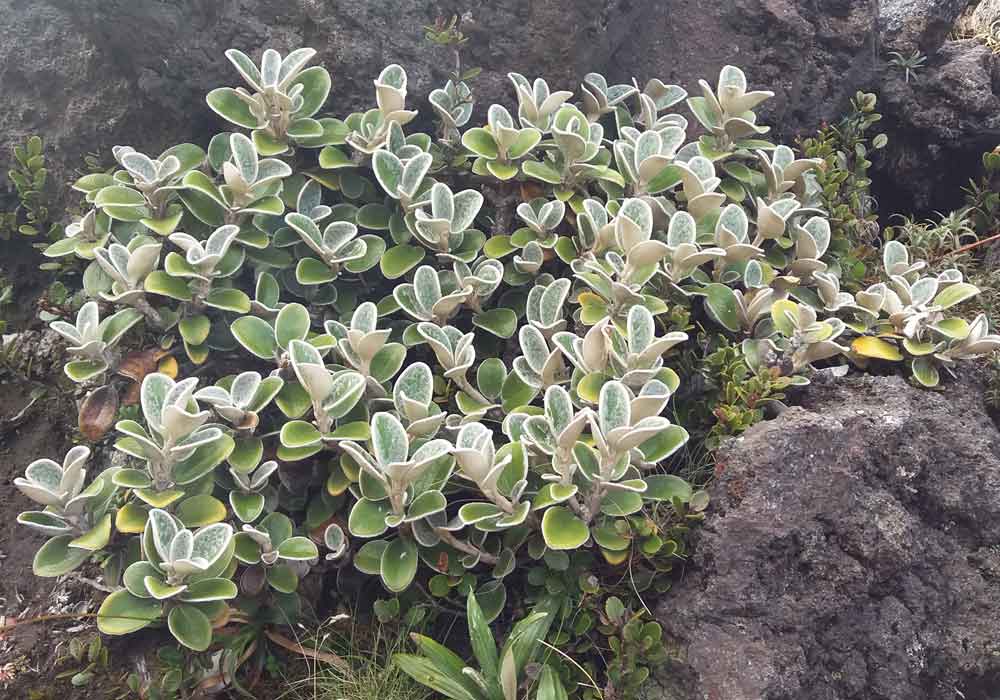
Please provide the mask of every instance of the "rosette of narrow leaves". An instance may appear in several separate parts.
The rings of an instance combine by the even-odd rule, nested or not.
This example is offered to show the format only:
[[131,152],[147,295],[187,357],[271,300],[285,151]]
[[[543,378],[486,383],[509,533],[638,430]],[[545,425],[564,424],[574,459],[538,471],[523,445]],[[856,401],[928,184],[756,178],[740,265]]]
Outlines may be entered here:
[[14,485],[28,498],[45,508],[40,511],[25,511],[16,518],[19,523],[50,537],[34,556],[33,569],[35,575],[45,577],[61,576],[78,567],[94,552],[104,548],[110,539],[112,516],[110,509],[116,490],[112,477],[117,469],[112,468],[99,475],[85,489],[86,473],[84,466],[91,452],[86,446],[76,446],[66,454],[61,465],[51,459],[38,459],[27,466],[24,477],[14,478]]
[[[526,617],[515,624],[502,648],[498,649],[489,625],[489,619],[480,606],[474,593],[468,595],[467,616],[471,646],[479,669],[465,665],[461,657],[431,638],[418,634],[411,635],[421,655],[394,654],[393,663],[418,682],[450,700],[515,700],[529,695],[520,688],[527,680],[527,669],[547,635],[556,611],[551,599],[544,600]],[[568,696],[556,671],[547,665],[541,665],[535,700],[565,700]]]
[[[770,127],[758,126],[752,109],[775,94],[769,91],[749,91],[745,74],[738,67],[726,65],[721,69],[715,92],[705,80],[698,81],[704,96],[688,98],[687,103],[698,120],[714,138],[710,144],[716,151],[726,151],[745,144],[748,139],[767,133]],[[706,145],[702,142],[698,142],[701,149]]]
[[364,302],[353,312],[349,327],[337,321],[327,321],[325,327],[327,334],[336,339],[338,352],[348,366],[366,377],[370,389],[378,394],[384,394],[382,384],[390,380],[402,366],[406,355],[405,345],[387,342],[391,332],[387,329],[377,329],[378,311],[376,305],[371,302]]
[[111,233],[112,219],[104,212],[96,208],[89,211],[77,220],[67,225],[64,230],[64,238],[49,245],[43,252],[46,257],[55,258],[74,254],[81,259],[92,260],[95,256],[95,250],[105,245]]
[[512,418],[512,422],[521,421],[521,442],[536,454],[542,455],[550,461],[542,478],[551,483],[541,489],[535,499],[535,510],[571,499],[579,490],[573,481],[578,467],[572,453],[586,427],[592,411],[588,407],[578,411],[573,404],[568,392],[560,386],[552,386],[547,389],[544,396],[544,410],[542,414],[527,416],[523,418]]
[[433,376],[430,367],[421,361],[408,366],[393,383],[393,405],[409,436],[414,439],[423,437],[429,438],[435,435],[447,416],[433,401]]
[[517,128],[512,116],[503,106],[495,104],[490,107],[487,117],[487,126],[470,129],[463,134],[462,143],[466,148],[477,156],[473,164],[473,172],[480,175],[491,175],[500,180],[509,180],[518,174],[518,168],[515,162],[528,154],[541,140],[542,132],[532,126]]
[[124,469],[115,474],[115,484],[131,489],[140,499],[157,508],[165,507],[183,496],[185,491],[174,488],[194,483],[209,473],[232,452],[235,442],[217,425],[207,423],[212,413],[199,407],[193,396],[198,380],[194,377],[177,382],[163,373],[151,373],[144,378],[140,390],[140,403],[146,427],[131,419],[119,421],[115,428],[126,436],[116,442],[116,448],[129,455],[145,461],[145,469]]
[[459,249],[482,206],[484,199],[482,193],[469,189],[454,194],[445,183],[437,183],[431,188],[429,199],[407,217],[407,225],[418,240],[428,248],[439,253],[448,253]]
[[469,384],[465,374],[475,361],[476,353],[473,343],[475,339],[474,333],[463,333],[452,326],[440,326],[426,322],[422,322],[417,325],[417,333],[431,348],[439,365],[444,371],[444,377],[453,381],[477,401],[483,403],[489,402]]
[[124,308],[101,321],[97,302],[90,300],[79,309],[74,325],[64,321],[53,321],[49,326],[72,344],[67,349],[70,354],[78,358],[67,363],[64,367],[65,374],[75,382],[84,382],[104,373],[116,362],[115,347],[126,332],[142,319],[142,314],[134,308]]
[[182,182],[188,193],[182,195],[191,213],[206,224],[217,226],[222,223],[241,223],[244,219],[258,214],[267,216],[280,215],[284,210],[284,204],[278,195],[282,192],[282,179],[292,174],[291,166],[276,158],[260,158],[254,143],[243,134],[233,133],[228,138],[229,158],[221,162],[222,185],[218,185],[201,170],[194,170],[186,174]]
[[225,576],[233,556],[234,547],[232,526],[225,523],[217,523],[192,531],[183,527],[179,520],[164,510],[155,508],[150,511],[142,537],[142,548],[145,559],[129,566],[122,577],[126,588],[110,594],[99,609],[97,617],[99,629],[106,634],[119,635],[142,629],[166,613],[168,629],[179,643],[195,651],[203,651],[211,645],[213,635],[212,618],[220,613],[220,602],[237,597],[237,586]]
[[256,371],[243,372],[223,383],[214,386],[204,387],[193,394],[194,399],[211,405],[219,417],[239,431],[252,434],[259,424],[259,414],[274,398],[285,384],[281,376],[271,376],[264,378]]
[[320,258],[301,258],[296,267],[296,280],[303,285],[317,285],[326,284],[337,279],[346,264],[364,258],[368,250],[366,239],[358,237],[358,230],[355,224],[345,221],[335,221],[328,224],[322,232],[313,219],[296,212],[285,215],[285,220],[289,227],[297,233],[305,244]]
[[428,96],[428,100],[440,119],[442,124],[443,138],[448,141],[458,140],[458,129],[466,125],[472,114],[474,103],[469,86],[463,81],[457,83],[452,80],[448,80],[444,87],[433,90]]
[[[294,535],[294,523],[284,514],[275,512],[267,515],[256,526],[244,524],[241,531],[235,535],[235,556],[241,563],[250,566],[258,572],[244,574],[242,581],[245,588],[252,587],[254,583],[266,581],[269,586],[280,593],[293,593],[298,587],[299,579],[309,571],[309,563],[318,559],[319,551],[315,543],[307,537]],[[255,594],[260,591],[250,589],[248,593]]]
[[634,390],[641,389],[647,382],[656,377],[663,367],[663,354],[678,344],[688,340],[688,334],[681,332],[672,332],[657,338],[654,318],[651,312],[643,306],[636,305],[629,310],[624,334],[613,324],[609,325],[608,361],[613,375]]
[[628,84],[608,85],[606,78],[598,73],[589,73],[584,76],[581,86],[583,110],[590,121],[596,121],[605,114],[614,112],[617,106],[630,97],[638,93],[638,88]]
[[257,519],[263,511],[266,502],[269,478],[278,468],[277,462],[270,460],[259,465],[249,472],[236,469],[232,467],[228,470],[235,486],[229,493],[229,502],[234,514],[244,523],[250,523]]
[[365,377],[353,370],[342,370],[333,372],[326,368],[320,351],[314,346],[301,340],[291,340],[288,355],[298,381],[308,395],[313,411],[313,421],[295,420],[285,423],[280,432],[281,445],[288,450],[280,455],[283,459],[301,459],[316,453],[327,443],[337,441],[340,437],[335,430],[335,422],[348,414],[358,403],[364,394],[366,385]]
[[417,112],[405,110],[405,102],[407,91],[407,76],[405,70],[397,64],[386,66],[375,81],[377,108],[366,112],[353,114],[345,120],[350,131],[345,140],[351,147],[364,154],[372,154],[386,143],[391,125],[395,124],[402,126],[408,123],[416,116]]
[[290,141],[312,146],[322,145],[326,124],[313,118],[326,101],[332,81],[326,69],[319,66],[304,68],[317,52],[310,48],[299,48],[283,58],[276,50],[268,49],[263,52],[259,68],[247,55],[236,49],[226,50],[226,55],[253,92],[241,88],[218,88],[208,94],[206,101],[213,110],[228,121],[253,131],[253,139],[259,151],[267,156],[286,152]]

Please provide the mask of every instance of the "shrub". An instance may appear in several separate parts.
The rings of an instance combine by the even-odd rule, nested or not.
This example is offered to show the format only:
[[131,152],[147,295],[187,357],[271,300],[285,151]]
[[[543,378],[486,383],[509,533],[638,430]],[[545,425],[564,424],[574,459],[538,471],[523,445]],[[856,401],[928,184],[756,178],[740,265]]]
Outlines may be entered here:
[[[884,247],[885,278],[852,295],[840,288],[830,226],[814,198],[810,174],[823,163],[768,142],[753,110],[773,93],[749,90],[743,71],[729,65],[696,97],[654,78],[641,89],[587,74],[579,106],[541,80],[510,73],[518,108],[490,105],[484,124],[458,131],[469,119],[469,86],[457,81],[432,94],[440,136],[413,130],[406,71],[390,65],[374,80],[376,107],[339,119],[320,115],[332,81],[323,67],[305,67],[316,52],[303,48],[283,57],[269,48],[258,65],[238,50],[226,54],[249,87],[213,89],[207,104],[240,131],[217,134],[206,148],[182,143],[153,158],[126,146],[114,149],[117,171],[85,175],[74,184],[93,208],[45,253],[90,260],[84,283],[91,298],[73,323],[52,324],[72,342],[68,376],[88,386],[125,371],[122,349],[180,346],[186,356],[180,378],[128,365],[126,375],[139,380],[140,415],[118,421],[115,447],[129,457],[129,466],[103,472],[85,489],[79,447],[64,462],[36,461],[18,486],[47,509],[20,518],[51,537],[34,562],[38,575],[65,574],[102,549],[120,553],[125,572],[97,616],[101,631],[122,635],[163,619],[180,644],[204,651],[230,600],[295,617],[299,582],[312,569],[348,561],[396,595],[429,576],[436,596],[458,587],[485,624],[504,612],[513,572],[536,561],[576,575],[579,549],[647,585],[681,553],[684,524],[701,518],[707,496],[664,467],[690,436],[665,415],[682,380],[676,370],[682,353],[699,353],[688,338],[689,320],[725,337],[750,372],[769,375],[775,391],[807,383],[810,369],[842,355],[860,366],[908,360],[917,382],[936,386],[940,369],[999,346],[982,316],[970,323],[945,314],[978,291],[953,269],[930,277],[898,242]],[[620,633],[629,644],[653,645],[658,636],[638,623]],[[688,118],[671,110],[684,100],[705,134],[688,142]],[[637,679],[631,662],[615,673]]]

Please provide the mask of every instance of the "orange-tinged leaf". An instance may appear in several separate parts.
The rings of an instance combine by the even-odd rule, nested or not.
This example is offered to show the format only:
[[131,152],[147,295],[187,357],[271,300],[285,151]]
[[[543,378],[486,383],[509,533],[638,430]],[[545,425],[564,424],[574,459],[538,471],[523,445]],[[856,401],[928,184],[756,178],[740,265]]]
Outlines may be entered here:
[[172,355],[168,355],[160,360],[157,365],[157,371],[166,375],[175,380],[178,375],[178,362]]

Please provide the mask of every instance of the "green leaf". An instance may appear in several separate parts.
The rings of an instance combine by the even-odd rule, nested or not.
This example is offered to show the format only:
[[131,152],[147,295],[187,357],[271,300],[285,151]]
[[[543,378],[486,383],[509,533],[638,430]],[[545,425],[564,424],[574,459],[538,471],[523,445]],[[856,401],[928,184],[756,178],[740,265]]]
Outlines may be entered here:
[[70,535],[60,535],[47,541],[36,553],[33,561],[32,570],[35,575],[41,577],[56,577],[61,576],[77,568],[90,557],[91,552],[86,549],[69,547],[74,538]]
[[485,678],[492,679],[496,677],[499,671],[499,657],[496,643],[485,615],[477,600],[475,593],[470,593],[467,602],[467,620],[470,640],[475,657]]
[[[330,146],[326,146],[320,152],[318,156],[318,162],[321,168],[327,169],[350,168],[356,168],[358,164],[353,161],[341,149]],[[376,156],[380,153],[389,153],[381,150],[376,152]],[[373,162],[378,161],[373,155]],[[378,170],[376,174],[378,177]]]
[[294,420],[286,423],[282,426],[280,433],[280,438],[281,444],[288,448],[295,449],[316,445],[322,441],[322,435],[314,425],[305,421],[299,420]]
[[180,596],[181,601],[195,603],[234,599],[238,594],[238,588],[233,582],[225,578],[210,578],[192,583]]
[[108,369],[107,363],[102,360],[75,360],[67,363],[64,367],[64,373],[71,379],[76,382],[83,382],[104,372]]
[[496,308],[485,312],[474,315],[472,319],[473,325],[483,329],[500,338],[511,338],[517,329],[517,315],[513,310],[506,308]]
[[[256,316],[244,316],[233,322],[230,327],[232,334],[240,344],[250,352],[260,358],[270,360],[274,360],[277,349],[277,343],[274,330],[268,322]],[[285,388],[290,385],[286,383]]]
[[308,393],[299,382],[293,380],[291,381],[286,381],[275,398],[275,403],[285,416],[293,419],[298,418],[305,414],[311,407],[311,399]]
[[157,600],[140,598],[125,590],[119,590],[112,593],[104,600],[97,613],[97,626],[102,633],[114,636],[128,634],[144,628],[159,618],[162,612],[162,605]]
[[496,143],[489,131],[484,128],[472,128],[465,132],[462,137],[462,142],[464,146],[475,154],[491,160],[498,157],[498,148]]
[[404,591],[412,582],[416,574],[419,559],[417,555],[417,544],[408,538],[398,537],[385,548],[380,561],[380,574],[383,582],[390,591],[397,593]]
[[384,276],[390,280],[399,278],[408,272],[421,262],[427,253],[424,248],[407,244],[401,244],[388,249],[381,259],[379,265]]
[[283,349],[288,350],[291,340],[304,340],[309,333],[311,322],[308,310],[303,305],[295,303],[285,305],[275,318],[274,327],[274,333],[277,344]]
[[294,116],[301,117],[310,117],[320,110],[327,98],[331,85],[331,78],[326,69],[320,66],[315,66],[302,71],[288,87],[290,91],[294,86],[302,84],[303,88],[302,93],[303,103]]
[[964,283],[956,283],[948,286],[936,295],[932,304],[943,309],[947,309],[965,301],[979,294],[980,290],[972,284]]
[[589,536],[589,529],[585,523],[566,507],[560,506],[554,506],[545,510],[542,521],[542,533],[546,544],[550,549],[559,550],[568,550],[580,548],[587,540]]
[[932,358],[928,357],[919,357],[912,360],[911,364],[911,368],[914,377],[918,383],[925,387],[931,388],[936,387],[939,383],[939,372]]
[[241,314],[245,314],[249,312],[251,306],[249,297],[243,292],[237,289],[225,288],[217,288],[211,290],[204,301],[207,306]]
[[168,627],[171,633],[180,644],[195,651],[204,651],[210,646],[212,639],[212,627],[211,622],[205,613],[193,605],[179,605],[171,610],[168,616]]
[[265,499],[263,495],[258,493],[246,493],[234,490],[229,493],[229,499],[231,507],[238,518],[244,523],[248,523],[252,522],[258,518],[262,512],[265,504]]
[[220,438],[210,443],[202,445],[196,449],[192,455],[174,465],[172,476],[175,482],[180,485],[185,485],[193,482],[210,472],[220,463],[228,458],[235,446],[233,438],[224,433]]
[[198,315],[185,317],[178,324],[178,329],[184,341],[192,345],[200,345],[205,342],[211,329],[211,323],[207,316],[199,313]]
[[[472,685],[475,690],[471,690],[450,674],[446,674],[437,665],[427,658],[415,655],[398,653],[393,655],[393,663],[405,673],[423,685],[452,700],[483,700],[477,686]],[[470,679],[466,679],[470,685],[474,682]],[[458,677],[461,678],[461,670]]]
[[533,161],[526,161],[522,163],[522,170],[526,176],[551,184],[561,184],[562,180],[562,175],[545,163]]
[[736,332],[741,328],[738,302],[732,289],[723,284],[713,283],[707,286],[705,290],[706,307],[713,318],[729,331]]
[[675,475],[661,474],[656,474],[645,477],[647,488],[642,497],[648,500],[672,502],[675,498],[684,503],[688,502],[693,491],[691,485],[685,480]]
[[248,129],[256,129],[259,125],[258,120],[252,113],[247,103],[242,100],[233,88],[224,87],[211,90],[206,97],[206,101],[211,109],[228,121]]
[[147,292],[183,301],[191,301],[192,295],[187,283],[184,279],[169,276],[167,273],[161,270],[154,270],[144,280],[144,288]]
[[307,537],[298,536],[287,539],[280,543],[278,550],[279,557],[289,560],[297,560],[306,561],[317,558],[319,555],[318,549],[315,543]]
[[683,427],[676,425],[671,425],[639,446],[645,460],[649,462],[659,462],[673,454],[688,441],[689,435]]
[[496,235],[488,239],[483,247],[483,251],[486,256],[493,259],[498,259],[518,250],[518,247],[511,244],[511,236],[501,235]]
[[178,503],[175,514],[181,521],[185,527],[190,529],[220,522],[226,519],[227,513],[225,505],[217,499],[208,494],[201,494],[184,499]]
[[386,516],[392,513],[391,508],[387,501],[373,501],[366,498],[361,498],[354,504],[349,516],[348,527],[351,534],[357,537],[367,538],[376,537],[384,533],[388,528],[385,521]]
[[299,581],[294,569],[290,566],[286,564],[281,564],[267,569],[267,581],[274,589],[282,593],[292,593],[297,590]]

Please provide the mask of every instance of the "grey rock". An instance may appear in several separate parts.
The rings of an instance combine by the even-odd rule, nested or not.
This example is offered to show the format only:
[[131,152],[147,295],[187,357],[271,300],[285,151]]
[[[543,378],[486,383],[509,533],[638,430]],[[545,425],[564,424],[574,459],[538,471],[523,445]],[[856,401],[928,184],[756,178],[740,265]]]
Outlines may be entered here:
[[[479,122],[489,103],[514,103],[507,72],[546,77],[551,85],[579,91],[579,81],[587,71],[600,71],[613,81],[659,79],[696,91],[699,77],[713,83],[722,64],[735,63],[745,68],[753,86],[773,88],[777,94],[761,117],[775,127],[775,136],[789,142],[842,115],[855,91],[878,89],[884,74],[884,51],[911,45],[936,52],[965,0],[729,0],[719,3],[555,0],[447,3],[436,0],[281,0],[0,0],[0,85],[4,86],[5,109],[0,111],[0,163],[29,133],[46,138],[55,205],[77,201],[66,188],[86,153],[97,151],[110,163],[110,146],[123,143],[154,154],[179,141],[205,143],[213,133],[229,128],[207,108],[203,96],[215,86],[240,84],[237,74],[223,57],[224,49],[235,46],[255,56],[268,45],[284,52],[302,45],[314,46],[333,77],[333,91],[325,110],[339,116],[372,105],[372,81],[388,62],[404,64],[410,76],[411,100],[427,123],[431,114],[425,95],[445,81],[453,63],[451,53],[425,43],[422,27],[440,16],[467,11],[465,65],[484,67],[474,84]],[[916,169],[960,153],[968,155],[981,143],[970,135],[988,128],[979,109],[950,137],[921,130],[914,140],[927,146],[928,158],[899,158],[893,163],[910,169],[892,173],[908,202],[929,201],[941,184],[916,176]],[[912,100],[894,104],[888,120],[905,140],[911,114],[939,112],[955,90],[916,91]],[[976,78],[977,92],[991,84]],[[952,62],[947,53],[938,63]]]
[[689,567],[656,613],[676,651],[676,661],[660,669],[647,697],[662,700],[933,700],[944,698],[988,699],[1000,697],[1000,578],[1000,433],[983,406],[982,387],[969,379],[938,393],[915,389],[897,377],[854,377],[810,387],[800,407],[791,408],[776,419],[757,425],[723,451],[708,520],[702,529]]
[[908,53],[917,50],[927,53],[937,50],[951,31],[959,17],[969,4],[969,0],[881,0],[878,4],[878,19],[882,42],[888,49]]

